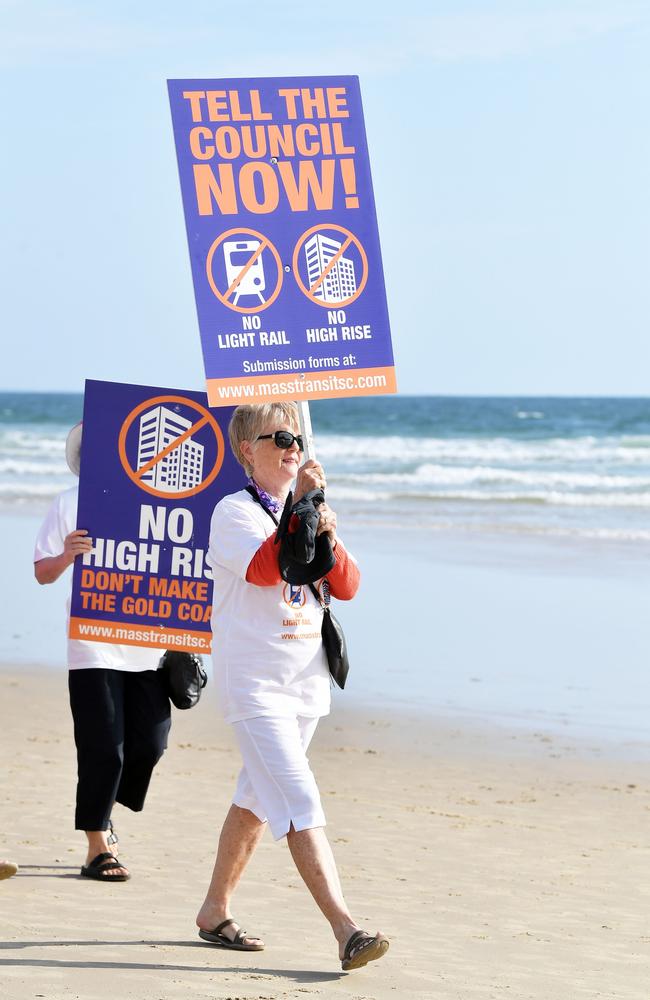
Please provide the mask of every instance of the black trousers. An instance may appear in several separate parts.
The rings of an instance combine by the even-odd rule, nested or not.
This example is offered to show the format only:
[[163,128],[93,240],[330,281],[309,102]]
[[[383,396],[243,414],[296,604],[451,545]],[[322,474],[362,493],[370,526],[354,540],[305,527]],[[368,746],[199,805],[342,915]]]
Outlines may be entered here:
[[70,670],[69,675],[69,691],[77,752],[78,774],[75,821],[76,830],[106,830],[115,800],[134,811],[142,810],[153,769],[165,750],[171,722],[170,703],[159,674],[153,670],[134,672],[100,668]]

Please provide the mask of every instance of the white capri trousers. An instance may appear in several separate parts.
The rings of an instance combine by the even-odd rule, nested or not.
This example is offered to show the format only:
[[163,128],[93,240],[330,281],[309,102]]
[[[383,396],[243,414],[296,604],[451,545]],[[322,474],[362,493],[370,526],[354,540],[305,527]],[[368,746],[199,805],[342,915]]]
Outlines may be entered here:
[[262,822],[268,822],[274,839],[279,840],[287,834],[291,826],[297,831],[326,826],[319,793],[306,753],[319,720],[313,717],[271,717],[262,716],[232,723],[242,756],[244,765],[239,775],[232,803],[250,811]]

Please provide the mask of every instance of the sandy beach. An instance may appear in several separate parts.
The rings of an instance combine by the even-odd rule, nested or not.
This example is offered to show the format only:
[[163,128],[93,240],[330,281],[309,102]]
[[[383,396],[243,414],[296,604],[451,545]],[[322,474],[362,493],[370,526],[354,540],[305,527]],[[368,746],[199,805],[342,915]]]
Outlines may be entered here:
[[227,808],[238,762],[231,737],[208,693],[195,711],[176,713],[168,751],[155,773],[146,810],[138,816],[116,806],[114,818],[132,881],[111,887],[79,879],[83,840],[73,829],[74,756],[64,671],[4,668],[0,753],[4,768],[1,852],[20,863],[20,873],[0,885],[2,996],[8,1000],[123,997],[134,1000],[337,997],[368,1000],[396,997],[449,998],[647,998],[650,981],[647,872],[649,848],[650,778],[647,764],[618,756],[603,744],[584,744],[545,732],[508,731],[468,722],[338,708],[319,728],[311,755],[328,816],[329,830],[350,906],[369,928],[383,930],[392,940],[387,958],[353,974],[341,974],[331,933],[295,872],[285,846],[266,835],[235,899],[234,912],[248,930],[266,938],[265,952],[240,956],[212,948],[198,940],[193,920],[210,873],[218,828]]

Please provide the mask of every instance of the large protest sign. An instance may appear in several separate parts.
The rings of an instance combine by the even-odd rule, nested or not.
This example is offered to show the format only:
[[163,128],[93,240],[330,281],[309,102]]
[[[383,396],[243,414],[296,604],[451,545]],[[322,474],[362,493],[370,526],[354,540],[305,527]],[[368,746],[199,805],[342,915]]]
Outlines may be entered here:
[[170,100],[210,406],[281,399],[302,400],[396,392],[395,376],[373,192],[358,77],[336,77],[169,81]]
[[87,380],[85,389],[81,465],[77,524],[88,531],[93,543],[92,551],[74,561],[70,630],[71,638],[102,642],[209,653],[211,636],[212,576],[206,562],[211,513],[219,498],[242,487],[244,474],[224,441],[232,409],[210,412],[205,393]]

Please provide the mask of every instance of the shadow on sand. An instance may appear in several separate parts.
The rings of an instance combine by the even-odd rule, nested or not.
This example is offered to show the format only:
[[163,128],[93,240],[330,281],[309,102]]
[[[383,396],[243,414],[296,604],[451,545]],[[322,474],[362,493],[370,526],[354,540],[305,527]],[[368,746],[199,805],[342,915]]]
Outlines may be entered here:
[[[243,976],[253,975],[257,978],[283,978],[299,984],[334,982],[346,976],[341,972],[307,971],[291,969],[274,969],[261,966],[248,967],[204,965],[200,966],[175,964],[160,962],[128,962],[95,960],[79,961],[50,959],[1,957],[0,967],[23,967],[65,969],[121,969],[133,971],[163,971],[219,974],[236,973]],[[87,940],[55,941],[42,940],[38,941],[0,941],[0,951],[14,951],[29,948],[74,947],[148,947],[162,946],[209,950],[211,946],[198,941],[150,940],[112,941]]]

